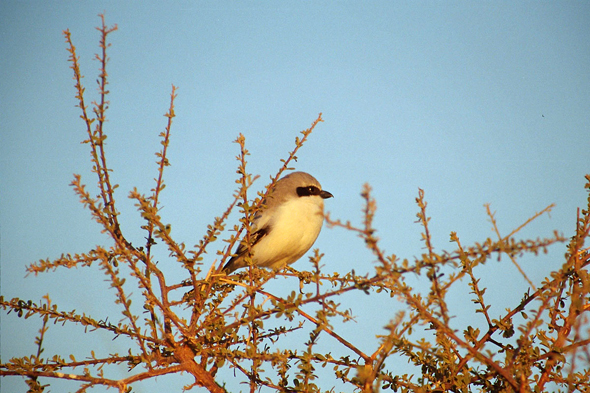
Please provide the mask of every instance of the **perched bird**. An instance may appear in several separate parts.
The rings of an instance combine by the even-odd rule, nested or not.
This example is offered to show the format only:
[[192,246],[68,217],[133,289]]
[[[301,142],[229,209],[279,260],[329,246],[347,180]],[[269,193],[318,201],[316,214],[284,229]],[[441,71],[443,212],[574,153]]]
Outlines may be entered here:
[[[273,188],[263,202],[263,209],[254,217],[251,249],[252,261],[255,266],[277,269],[281,268],[298,260],[309,250],[319,235],[324,219],[323,211],[324,205],[323,200],[334,196],[329,192],[322,189],[320,183],[312,176],[304,172],[294,172],[277,181]],[[243,243],[238,246],[235,256],[231,258],[223,268],[224,273],[230,273],[240,268],[248,266],[245,259],[248,253],[248,246]]]

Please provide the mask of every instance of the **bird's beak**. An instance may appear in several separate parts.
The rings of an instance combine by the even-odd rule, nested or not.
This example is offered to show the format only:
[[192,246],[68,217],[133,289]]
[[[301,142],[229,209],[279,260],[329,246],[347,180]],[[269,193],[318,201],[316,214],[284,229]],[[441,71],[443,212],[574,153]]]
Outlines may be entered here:
[[331,198],[334,196],[329,192],[324,190],[322,192],[321,190],[320,196],[324,199]]

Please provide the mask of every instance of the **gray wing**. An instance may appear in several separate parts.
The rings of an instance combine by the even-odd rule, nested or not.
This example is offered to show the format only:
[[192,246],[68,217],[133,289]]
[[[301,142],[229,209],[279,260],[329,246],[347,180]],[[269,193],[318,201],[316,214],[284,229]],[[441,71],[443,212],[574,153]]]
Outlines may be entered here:
[[[241,242],[236,251],[237,255],[231,258],[225,265],[222,270],[224,272],[228,274],[240,268],[248,266],[247,265],[244,259],[245,256],[248,251],[247,245]],[[251,248],[255,246],[261,239],[269,233],[271,227],[268,225],[256,231],[252,235],[252,241]]]

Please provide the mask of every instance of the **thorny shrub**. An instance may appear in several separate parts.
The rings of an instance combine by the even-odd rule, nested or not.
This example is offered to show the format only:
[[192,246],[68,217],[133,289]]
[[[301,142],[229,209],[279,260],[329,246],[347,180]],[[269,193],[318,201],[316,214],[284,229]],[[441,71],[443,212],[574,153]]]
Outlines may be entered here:
[[[239,145],[237,189],[230,207],[211,223],[202,239],[191,249],[171,237],[170,226],[163,222],[159,210],[171,130],[177,88],[173,86],[165,130],[160,134],[162,148],[157,154],[157,174],[154,187],[147,196],[135,189],[129,193],[144,220],[145,242],[141,247],[132,244],[122,231],[104,145],[107,102],[107,38],[117,27],[108,28],[101,14],[98,90],[100,98],[88,108],[76,51],[69,31],[64,31],[74,75],[76,95],[87,135],[85,142],[90,147],[93,172],[97,175],[98,196],[93,197],[77,174],[72,182],[73,190],[113,242],[111,247],[98,247],[84,253],[36,262],[26,269],[36,275],[63,267],[99,268],[109,282],[124,318],[118,323],[60,309],[47,295],[39,304],[21,299],[0,299],[2,308],[19,317],[37,316],[43,324],[35,341],[38,353],[4,361],[0,366],[1,376],[25,376],[31,392],[41,392],[52,379],[66,379],[78,384],[80,393],[99,384],[127,392],[134,383],[166,374],[189,373],[195,381],[184,388],[202,387],[212,392],[226,392],[217,370],[227,367],[253,391],[261,389],[281,391],[335,391],[336,382],[349,391],[375,392],[381,390],[408,392],[540,392],[551,388],[569,392],[590,390],[587,315],[589,308],[590,279],[587,269],[590,259],[585,243],[590,229],[589,206],[579,212],[575,232],[569,240],[563,266],[540,283],[531,283],[517,261],[525,254],[541,253],[554,243],[568,240],[556,233],[547,239],[515,240],[515,235],[529,222],[551,210],[551,205],[508,234],[501,236],[490,208],[487,212],[498,237],[466,247],[455,233],[450,233],[456,249],[442,253],[432,247],[424,194],[421,189],[416,199],[425,252],[412,260],[384,254],[372,224],[377,208],[368,185],[363,189],[364,207],[362,225],[326,218],[328,224],[358,233],[377,260],[371,275],[327,274],[321,271],[321,255],[317,249],[311,258],[313,271],[298,271],[288,267],[278,272],[250,267],[229,277],[219,272],[242,236],[248,242],[252,218],[261,207],[262,192],[251,202],[247,193],[255,178],[246,171],[245,139],[241,134],[235,142]],[[363,348],[342,336],[334,322],[351,320],[352,314],[339,303],[349,291],[366,294],[385,293],[405,306],[405,310],[393,315],[386,329],[374,327],[379,343],[375,348]],[[73,355],[42,357],[44,337],[52,321],[56,327],[69,323],[87,330],[98,330],[128,343],[128,353],[99,356],[93,351],[79,360]],[[490,305],[480,281],[485,262],[505,254],[529,283],[530,289],[498,318],[489,314]],[[485,320],[486,330],[464,325],[463,330],[451,328],[452,313],[446,295],[460,281],[469,282],[470,298],[477,308],[475,317]],[[241,224],[229,228],[232,234],[217,251],[219,258],[207,267],[202,258],[226,229],[229,214],[238,207],[242,215]],[[154,257],[155,246],[167,248],[171,263],[181,264],[186,278],[173,282],[159,267],[163,264]],[[268,292],[264,285],[278,276],[299,280],[299,287],[286,297]],[[295,141],[295,146],[268,187],[281,176],[321,119],[321,115]],[[417,375],[397,375],[391,357],[402,358],[416,367]],[[142,313],[135,311],[125,281],[130,280],[141,295]],[[295,349],[284,345],[287,338],[303,330],[309,339]],[[429,283],[426,295],[409,285],[408,276]],[[128,366],[128,375],[121,380],[109,376],[111,367]],[[316,349],[320,336],[332,341],[332,352],[322,352]],[[327,367],[333,369],[333,381],[318,378],[317,369]],[[427,336],[414,334],[417,326],[426,327]],[[590,193],[590,175],[585,186]]]

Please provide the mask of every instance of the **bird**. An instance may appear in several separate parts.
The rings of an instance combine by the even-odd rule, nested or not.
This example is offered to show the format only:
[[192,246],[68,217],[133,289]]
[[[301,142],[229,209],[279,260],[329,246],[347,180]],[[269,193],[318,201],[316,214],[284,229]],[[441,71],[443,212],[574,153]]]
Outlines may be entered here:
[[[322,188],[319,182],[312,176],[305,172],[292,172],[277,181],[263,201],[261,211],[255,215],[252,223],[253,227],[250,250],[253,265],[274,269],[279,269],[300,259],[312,246],[320,233],[324,218],[323,212],[324,206],[324,199],[333,198],[332,194]],[[222,270],[226,275],[248,265],[245,259],[248,254],[248,245],[243,242],[238,247],[235,254],[225,265]]]

